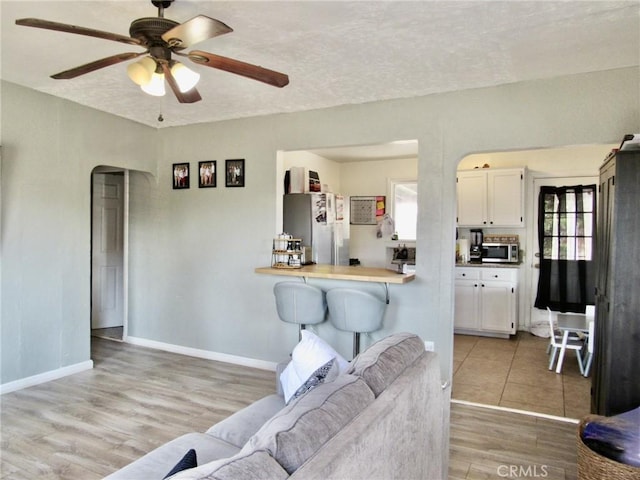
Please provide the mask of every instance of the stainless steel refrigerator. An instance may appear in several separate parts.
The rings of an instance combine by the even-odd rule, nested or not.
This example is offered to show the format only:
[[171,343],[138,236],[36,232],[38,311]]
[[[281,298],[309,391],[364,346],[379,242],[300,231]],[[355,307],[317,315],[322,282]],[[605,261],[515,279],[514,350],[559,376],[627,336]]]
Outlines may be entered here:
[[349,235],[348,228],[349,224],[345,204],[341,196],[330,193],[284,194],[283,209],[283,231],[303,240],[301,245],[311,247],[311,259],[305,258],[307,263],[342,265],[349,265],[349,251],[348,247]]

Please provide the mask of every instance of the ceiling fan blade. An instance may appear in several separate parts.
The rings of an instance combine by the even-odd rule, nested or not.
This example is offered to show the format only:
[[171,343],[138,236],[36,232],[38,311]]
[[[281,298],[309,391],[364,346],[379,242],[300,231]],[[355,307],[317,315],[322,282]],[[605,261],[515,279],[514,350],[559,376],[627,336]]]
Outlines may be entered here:
[[166,42],[173,48],[186,48],[190,46],[213,37],[228,33],[234,30],[220,21],[203,15],[199,15],[165,32],[161,37]]
[[195,87],[194,87],[186,92],[181,92],[177,83],[169,67],[166,63],[162,62],[161,65],[166,79],[168,83],[174,94],[180,103],[193,103],[201,100],[202,99],[199,93]]
[[285,86],[289,83],[289,77],[285,74],[281,73],[237,60],[198,50],[195,50],[188,53],[188,58],[198,64],[222,70],[266,83],[281,88]]
[[56,79],[71,79],[87,73],[132,59],[147,53],[149,52],[144,52],[136,53],[130,52],[128,53],[124,53],[118,54],[108,57],[83,65],[52,75],[51,78]]
[[17,25],[33,27],[64,32],[89,36],[135,45],[141,45],[140,41],[134,38],[108,32],[77,26],[50,21],[32,18],[25,18],[16,20]]

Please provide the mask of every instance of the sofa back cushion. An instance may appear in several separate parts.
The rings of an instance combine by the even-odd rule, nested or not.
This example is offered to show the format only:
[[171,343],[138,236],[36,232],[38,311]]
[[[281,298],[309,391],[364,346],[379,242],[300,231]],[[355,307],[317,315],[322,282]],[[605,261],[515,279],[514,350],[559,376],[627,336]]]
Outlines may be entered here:
[[309,458],[326,442],[347,424],[374,400],[374,394],[364,381],[359,377],[345,374],[340,376],[333,382],[320,385],[293,401],[268,421],[247,443],[240,453],[255,450],[266,450],[288,473],[292,473]]
[[416,335],[409,333],[397,333],[384,338],[372,345],[365,351],[356,357],[347,373],[362,377],[374,393],[376,397],[390,385],[406,367],[410,365],[425,352],[424,342]]

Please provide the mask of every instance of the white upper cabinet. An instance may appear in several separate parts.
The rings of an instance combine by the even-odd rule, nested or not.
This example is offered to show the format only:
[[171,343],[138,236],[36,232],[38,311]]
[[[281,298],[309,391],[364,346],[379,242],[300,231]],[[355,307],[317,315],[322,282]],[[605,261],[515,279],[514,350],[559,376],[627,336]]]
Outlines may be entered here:
[[467,171],[459,171],[457,175],[457,220],[458,226],[469,227],[524,227],[524,169],[518,169],[478,169]]

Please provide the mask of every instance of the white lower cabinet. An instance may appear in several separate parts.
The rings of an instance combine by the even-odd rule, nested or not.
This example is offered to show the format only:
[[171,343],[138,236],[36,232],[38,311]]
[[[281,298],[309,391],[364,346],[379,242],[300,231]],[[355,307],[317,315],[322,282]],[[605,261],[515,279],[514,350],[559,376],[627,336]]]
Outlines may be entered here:
[[517,292],[518,268],[456,267],[455,294],[455,306],[454,329],[456,333],[464,333],[506,337],[517,332]]

